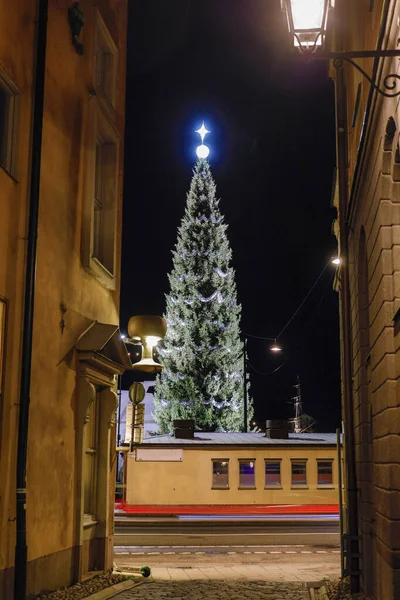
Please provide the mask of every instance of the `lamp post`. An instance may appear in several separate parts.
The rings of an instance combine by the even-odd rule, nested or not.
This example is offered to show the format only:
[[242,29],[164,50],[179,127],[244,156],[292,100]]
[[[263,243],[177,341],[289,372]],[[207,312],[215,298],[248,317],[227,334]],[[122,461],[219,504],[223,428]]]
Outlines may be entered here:
[[277,353],[281,352],[283,350],[278,343],[276,338],[256,336],[251,335],[242,333],[243,347],[243,412],[244,420],[243,424],[244,428],[244,432],[247,433],[248,427],[247,422],[248,418],[248,409],[247,386],[247,339],[250,338],[273,341],[273,343],[270,347],[270,351]]
[[[131,370],[149,373],[160,373],[163,367],[160,363],[154,361],[153,354],[153,350],[158,341],[164,338],[167,327],[165,319],[159,316],[153,315],[139,315],[130,318],[128,324],[128,331],[129,337],[121,336],[125,344],[141,344],[143,348],[142,356],[140,361],[132,364]],[[132,425],[131,448],[132,450],[135,412],[135,404],[139,404],[143,400],[144,394],[140,397],[138,393],[138,384],[134,384],[130,389],[130,398],[132,402]],[[119,449],[120,439],[121,398],[121,388],[119,394],[117,439]],[[117,476],[119,472],[119,452],[117,449]]]
[[[335,10],[335,0],[281,0],[281,5],[293,43],[306,58],[312,60],[333,60],[333,65],[336,71],[335,86],[336,143],[338,177],[338,210],[340,257],[340,298],[343,360],[342,376],[343,382],[343,405],[347,506],[347,554],[346,567],[350,580],[351,592],[359,592],[359,549],[357,484],[353,411],[352,374],[351,313],[348,253],[348,223],[347,214],[349,197],[347,168],[348,162],[346,99],[345,77],[343,67],[344,63],[350,64],[366,78],[376,92],[386,97],[395,97],[400,95],[400,90],[396,89],[400,76],[395,73],[387,74],[383,80],[383,89],[352,59],[363,58],[379,58],[400,56],[400,50],[371,50],[326,52],[324,48],[330,20]],[[343,47],[340,32],[336,31],[336,46]]]

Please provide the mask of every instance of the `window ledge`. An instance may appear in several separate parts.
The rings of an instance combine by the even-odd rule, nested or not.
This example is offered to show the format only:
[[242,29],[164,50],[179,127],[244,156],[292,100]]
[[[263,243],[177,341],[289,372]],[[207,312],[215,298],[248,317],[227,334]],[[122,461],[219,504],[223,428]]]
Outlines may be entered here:
[[19,183],[19,181],[17,178],[10,169],[7,168],[7,167],[0,163],[0,169],[8,175],[14,182],[15,183]]
[[230,489],[229,485],[228,487],[222,487],[214,486],[210,489],[215,490],[228,490]]
[[299,484],[297,485],[293,485],[292,484],[291,489],[309,489],[309,486],[307,485]]
[[253,490],[257,489],[256,486],[242,486],[237,488],[239,489],[237,490]]
[[268,485],[263,487],[265,488],[263,489],[269,490],[273,489],[278,490],[282,490],[283,488],[283,486],[273,485]]
[[83,527],[86,528],[95,527],[99,522],[96,518],[95,520],[95,516],[91,514],[84,514],[83,523]]
[[317,489],[335,489],[335,486],[333,485],[329,485],[319,484],[318,486],[317,484]]
[[112,290],[116,290],[116,277],[110,273],[104,265],[94,257],[91,257],[88,265],[85,265],[86,270],[95,278],[106,288]]

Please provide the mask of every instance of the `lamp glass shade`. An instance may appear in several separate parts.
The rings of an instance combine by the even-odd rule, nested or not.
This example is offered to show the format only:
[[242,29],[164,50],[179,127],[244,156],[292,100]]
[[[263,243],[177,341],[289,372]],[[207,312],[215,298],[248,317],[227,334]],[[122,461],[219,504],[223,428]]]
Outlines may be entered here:
[[317,30],[323,28],[323,21],[325,0],[291,0],[294,30]]
[[328,9],[333,7],[333,0],[282,0],[282,5],[286,13],[287,24],[295,46],[305,49],[315,48],[323,45],[325,39],[328,13]]

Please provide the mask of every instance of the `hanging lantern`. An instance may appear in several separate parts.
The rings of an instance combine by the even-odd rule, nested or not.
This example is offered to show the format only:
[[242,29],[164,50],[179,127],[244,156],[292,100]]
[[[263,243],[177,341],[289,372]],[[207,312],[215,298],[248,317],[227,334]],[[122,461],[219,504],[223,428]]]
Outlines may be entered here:
[[293,39],[294,46],[304,50],[314,50],[318,47],[323,46],[325,41],[329,11],[334,8],[334,0],[281,0],[283,10],[290,35]]

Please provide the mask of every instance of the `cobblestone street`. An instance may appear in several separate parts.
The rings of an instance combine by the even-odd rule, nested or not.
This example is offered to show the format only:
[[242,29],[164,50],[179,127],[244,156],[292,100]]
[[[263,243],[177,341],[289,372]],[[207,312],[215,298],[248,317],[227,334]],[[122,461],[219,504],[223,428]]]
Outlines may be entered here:
[[300,583],[294,583],[290,582],[280,583],[239,579],[241,580],[224,580],[160,581],[149,581],[116,595],[114,600],[309,600],[309,591]]

